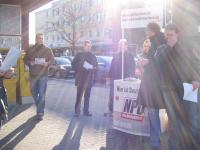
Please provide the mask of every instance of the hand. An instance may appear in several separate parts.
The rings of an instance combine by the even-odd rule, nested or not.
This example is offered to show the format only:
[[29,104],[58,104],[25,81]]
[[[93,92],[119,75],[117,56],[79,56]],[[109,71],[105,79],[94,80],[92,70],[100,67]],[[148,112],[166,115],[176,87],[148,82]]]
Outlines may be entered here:
[[107,77],[106,80],[106,85],[110,85],[110,78]]
[[149,59],[142,58],[144,59],[141,59],[139,63],[141,66],[142,67],[143,67],[149,63]]
[[5,72],[0,72],[0,77],[4,76]]
[[193,89],[193,91],[200,87],[200,83],[196,81],[192,81]]
[[11,69],[5,72],[4,75],[5,78],[10,78],[15,74],[14,69],[15,68],[11,68]]
[[35,65],[35,61],[30,61],[30,65],[32,66]]

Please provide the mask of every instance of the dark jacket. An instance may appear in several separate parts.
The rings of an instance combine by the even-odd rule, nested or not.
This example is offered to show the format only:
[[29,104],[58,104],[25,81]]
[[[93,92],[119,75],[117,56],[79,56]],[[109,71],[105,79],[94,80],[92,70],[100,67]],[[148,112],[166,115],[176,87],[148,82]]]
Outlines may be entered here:
[[35,45],[31,47],[27,50],[26,51],[25,58],[24,56],[24,61],[27,66],[29,66],[30,73],[31,77],[37,77],[44,76],[48,75],[48,67],[45,67],[41,65],[36,64],[32,66],[30,65],[30,61],[35,61],[36,58],[44,58],[46,62],[50,63],[49,64],[53,63],[54,57],[54,56],[51,49],[43,45],[39,46],[37,45]]
[[144,67],[144,72],[142,78],[137,100],[144,106],[146,106],[152,108],[164,108],[164,105],[162,96],[161,92],[159,88],[159,84],[158,80],[159,78],[156,67],[152,61],[154,55],[157,49],[157,48],[166,43],[166,41],[164,35],[161,33],[157,34],[157,35],[150,38],[151,43],[151,47],[148,53],[145,57],[150,60],[150,63]]
[[[109,78],[110,76],[111,80],[122,79],[122,52],[120,52],[114,55],[112,60],[111,65],[109,72]],[[135,67],[135,63],[134,58],[132,54],[126,51],[124,54],[124,78],[130,77],[134,77]]]
[[197,67],[197,62],[195,62],[196,58],[191,49],[184,45],[180,43],[176,43],[176,44],[172,49],[169,45],[164,45],[158,49],[153,59],[159,70],[160,78],[160,84],[161,88],[166,88],[169,90],[175,90],[179,97],[179,100],[183,98],[184,91],[183,86],[183,82],[190,83],[193,81],[200,81],[199,73]]
[[[86,87],[88,86],[92,86],[92,82],[93,84],[95,70],[96,70],[98,65],[97,60],[95,55],[94,55],[90,52],[80,52],[82,53],[78,53],[73,60],[72,65],[72,67],[75,71],[75,85],[78,86],[82,86]],[[85,61],[86,61],[92,65],[93,65],[94,69],[85,69],[83,66],[83,65]]]

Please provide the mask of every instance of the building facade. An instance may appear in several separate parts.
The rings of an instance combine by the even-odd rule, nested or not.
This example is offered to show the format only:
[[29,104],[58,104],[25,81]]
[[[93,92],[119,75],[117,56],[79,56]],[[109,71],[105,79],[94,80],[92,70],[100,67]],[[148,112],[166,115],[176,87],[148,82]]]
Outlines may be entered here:
[[41,32],[45,34],[45,42],[49,47],[54,48],[62,48],[77,51],[80,49],[84,40],[91,40],[93,44],[94,50],[98,53],[104,53],[111,44],[112,46],[112,41],[109,29],[106,25],[106,13],[104,7],[104,0],[71,0],[73,1],[65,0],[61,0],[52,4],[51,8],[36,13],[36,33]]

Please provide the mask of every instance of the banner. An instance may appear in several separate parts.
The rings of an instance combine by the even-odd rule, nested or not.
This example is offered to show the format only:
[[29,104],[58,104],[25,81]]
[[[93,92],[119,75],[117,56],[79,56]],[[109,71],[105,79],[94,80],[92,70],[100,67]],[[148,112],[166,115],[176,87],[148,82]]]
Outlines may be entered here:
[[149,136],[150,133],[149,128],[149,121],[147,109],[142,110],[144,109],[136,101],[140,85],[140,80],[135,79],[130,81],[116,80],[114,82],[114,104],[113,123],[113,128],[121,131],[124,132],[131,134],[143,136]]
[[128,9],[122,10],[121,15],[121,28],[145,28],[149,22],[154,22],[158,23],[162,28],[163,24],[163,11],[164,11],[162,6],[158,6],[160,7],[154,7],[142,8]]

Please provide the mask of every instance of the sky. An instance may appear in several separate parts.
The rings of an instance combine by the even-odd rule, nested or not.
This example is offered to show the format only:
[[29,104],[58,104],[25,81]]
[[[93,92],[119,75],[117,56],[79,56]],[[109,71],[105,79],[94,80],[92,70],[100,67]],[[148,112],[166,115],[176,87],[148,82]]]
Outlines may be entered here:
[[41,11],[46,9],[51,8],[53,2],[57,1],[59,0],[53,0],[52,2],[48,3],[37,9],[29,13],[29,44],[35,44],[35,13],[39,11]]

